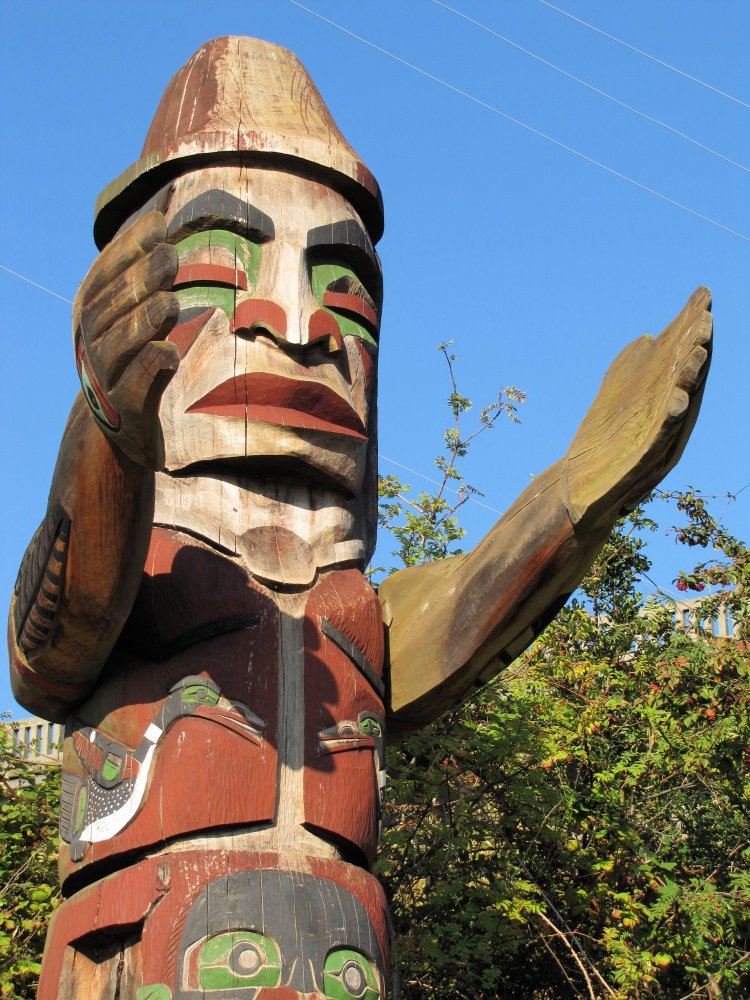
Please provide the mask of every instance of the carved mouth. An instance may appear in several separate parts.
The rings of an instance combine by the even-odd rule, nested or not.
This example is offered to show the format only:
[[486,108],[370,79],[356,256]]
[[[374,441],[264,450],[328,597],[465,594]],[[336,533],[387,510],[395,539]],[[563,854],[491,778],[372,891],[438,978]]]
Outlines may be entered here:
[[365,429],[361,420],[349,403],[328,387],[318,382],[290,378],[266,372],[256,372],[233,378],[222,383],[189,407],[187,413],[208,413],[220,416],[232,417],[303,429],[317,430],[366,439]]

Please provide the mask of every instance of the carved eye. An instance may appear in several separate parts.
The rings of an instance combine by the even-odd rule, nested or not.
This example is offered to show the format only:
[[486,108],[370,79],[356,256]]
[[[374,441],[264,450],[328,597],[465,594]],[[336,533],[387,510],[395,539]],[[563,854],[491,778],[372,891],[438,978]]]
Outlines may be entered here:
[[108,400],[98,381],[89,368],[82,338],[79,334],[76,345],[76,359],[79,376],[85,398],[94,416],[104,427],[113,432],[119,431],[120,421],[118,413]]
[[218,693],[203,685],[190,685],[183,690],[181,694],[181,699],[183,703],[192,704],[203,704],[212,706],[217,704],[219,697]]
[[382,727],[378,719],[373,716],[365,716],[360,719],[359,724],[360,731],[365,735],[380,738],[382,735]]
[[342,336],[356,336],[372,344],[376,343],[379,326],[379,322],[375,303],[367,290],[352,269],[344,265],[336,263],[315,263],[311,270],[311,283],[314,296],[317,302],[337,319]]
[[242,987],[276,987],[281,979],[281,958],[278,946],[272,938],[259,932],[247,930],[220,933],[195,943],[186,951],[183,964],[183,987],[190,990],[215,991],[229,990]]
[[381,994],[379,983],[380,978],[375,964],[362,953],[349,948],[334,948],[326,958],[324,968],[324,983],[325,995],[333,1000],[350,1000],[355,997],[359,1000],[380,1000]]

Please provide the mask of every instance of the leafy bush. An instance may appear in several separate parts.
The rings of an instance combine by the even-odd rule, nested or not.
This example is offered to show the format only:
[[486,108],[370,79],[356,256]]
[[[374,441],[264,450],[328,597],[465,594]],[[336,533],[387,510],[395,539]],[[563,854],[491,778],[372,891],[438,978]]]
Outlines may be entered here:
[[[378,873],[392,902],[395,930],[396,993],[402,997],[459,1000],[662,997],[671,1000],[699,997],[750,997],[750,723],[750,658],[741,634],[750,637],[750,552],[715,521],[705,497],[690,491],[670,497],[684,523],[674,531],[681,544],[700,547],[711,558],[678,577],[678,589],[708,594],[703,610],[709,620],[721,603],[730,605],[735,639],[720,641],[707,631],[686,636],[670,601],[646,604],[637,588],[650,567],[646,537],[657,526],[640,509],[618,524],[577,595],[531,649],[469,703],[388,751],[390,787]],[[461,533],[454,516],[469,494],[462,488],[448,504],[444,487],[408,508],[408,488],[390,476],[383,486],[382,524],[398,526],[396,558],[411,565],[435,557],[437,535],[444,554]],[[450,479],[461,481],[453,455]]]
[[60,767],[36,764],[16,753],[11,732],[0,724],[0,996],[5,1000],[31,1000],[35,995],[47,923],[59,899],[57,884],[57,824],[60,784]]

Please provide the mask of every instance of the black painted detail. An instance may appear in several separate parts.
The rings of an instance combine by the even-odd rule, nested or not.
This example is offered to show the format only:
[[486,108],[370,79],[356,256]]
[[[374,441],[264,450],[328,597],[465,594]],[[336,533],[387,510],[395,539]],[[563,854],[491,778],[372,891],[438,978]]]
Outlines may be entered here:
[[[64,567],[70,533],[70,519],[60,506],[50,511],[32,539],[22,562],[14,588],[14,624],[19,644],[25,652],[30,652],[42,644],[48,637],[50,630],[49,626],[54,620],[64,577]],[[45,601],[47,606],[42,606],[41,600]]]
[[180,209],[168,227],[168,239],[172,242],[176,242],[190,234],[211,229],[225,229],[247,237],[258,243],[267,242],[275,237],[275,227],[272,219],[254,206],[237,198],[229,193],[218,189],[213,189],[200,195]]
[[321,618],[321,625],[323,633],[335,643],[352,661],[382,700],[385,692],[385,685],[365,656],[351,641],[325,618]]

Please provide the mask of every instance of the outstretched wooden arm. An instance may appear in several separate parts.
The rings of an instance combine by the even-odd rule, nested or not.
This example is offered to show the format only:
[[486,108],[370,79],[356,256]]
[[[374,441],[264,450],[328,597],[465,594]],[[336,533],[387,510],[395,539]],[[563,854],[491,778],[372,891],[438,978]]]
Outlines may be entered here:
[[388,578],[379,588],[389,638],[392,728],[396,731],[428,723],[466,697],[474,686],[481,686],[524,650],[560,609],[585,573],[606,538],[607,530],[578,537],[564,504],[563,462],[559,462],[534,481],[473,551],[443,561],[403,570]]
[[391,727],[394,732],[426,724],[457,703],[519,655],[554,616],[587,571],[618,517],[638,503],[678,461],[696,420],[709,363],[711,338],[710,295],[703,287],[695,292],[684,309],[658,338],[642,337],[630,344],[614,362],[564,459],[535,480],[475,549],[461,556],[397,572],[382,584],[379,591],[389,638]]
[[11,600],[8,640],[13,694],[19,702],[35,714],[54,721],[62,721],[73,706],[86,698],[127,618],[139,584],[149,540],[153,514],[153,472],[132,461],[102,433],[81,394],[74,404],[65,430],[51,490],[47,514],[24,556]]

